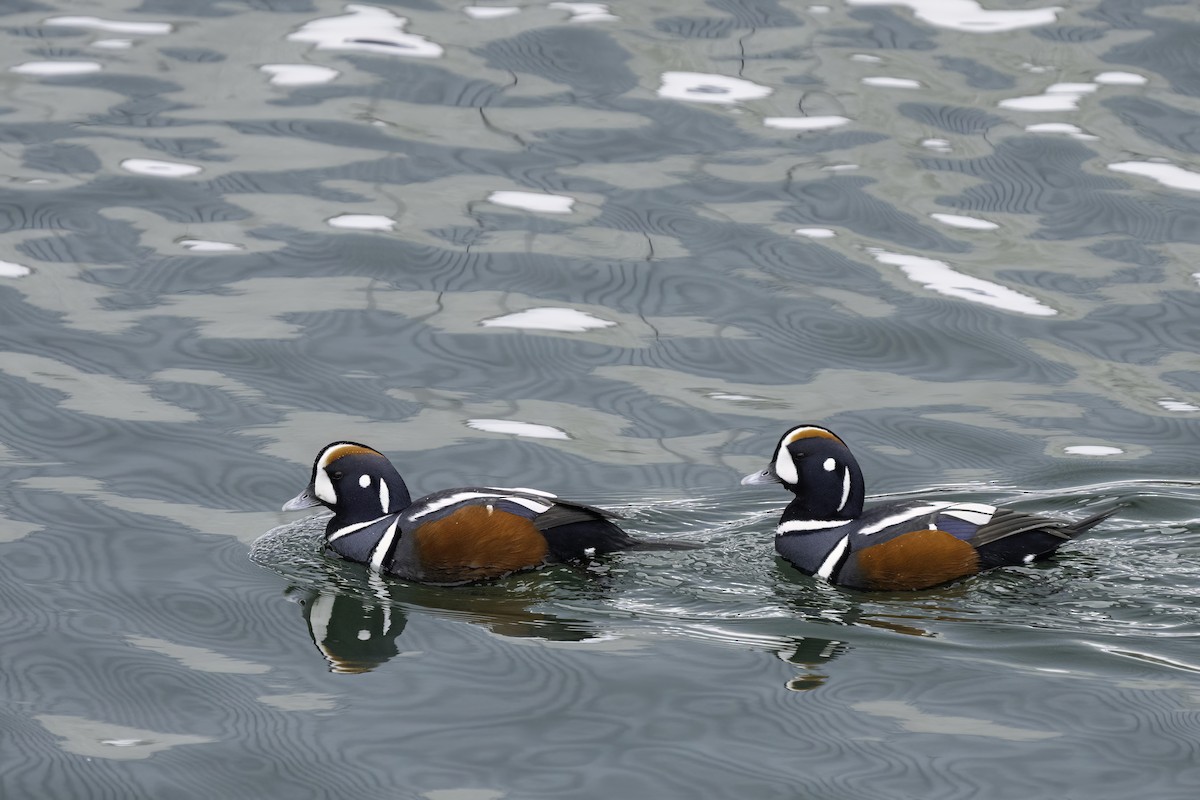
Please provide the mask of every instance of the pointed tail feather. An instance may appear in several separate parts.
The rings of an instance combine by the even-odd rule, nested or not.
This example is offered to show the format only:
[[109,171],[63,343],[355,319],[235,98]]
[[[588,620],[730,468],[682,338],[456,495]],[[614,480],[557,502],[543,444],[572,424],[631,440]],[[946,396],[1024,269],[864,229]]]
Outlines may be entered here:
[[1076,538],[1110,517],[1122,509],[1128,507],[1130,503],[1120,502],[1102,511],[1096,513],[1070,525],[1069,527],[1062,529],[1062,532],[1069,533],[1071,538]]

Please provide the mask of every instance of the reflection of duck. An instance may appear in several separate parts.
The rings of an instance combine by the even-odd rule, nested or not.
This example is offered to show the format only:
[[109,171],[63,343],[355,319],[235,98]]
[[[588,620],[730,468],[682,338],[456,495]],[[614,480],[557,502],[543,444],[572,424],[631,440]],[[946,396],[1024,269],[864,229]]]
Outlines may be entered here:
[[342,557],[412,580],[437,584],[460,584],[489,579],[555,562],[568,562],[614,551],[636,549],[686,549],[692,545],[664,542],[642,542],[629,536],[611,521],[612,513],[557,498],[551,494],[533,489],[464,488],[439,491],[412,502],[404,480],[384,455],[370,448],[351,442],[337,442],[324,447],[316,458],[308,487],[284,506],[285,512],[323,505],[335,511],[326,529],[326,544]]
[[458,591],[390,583],[380,575],[371,573],[363,586],[346,585],[345,580],[330,580],[316,589],[288,588],[287,593],[300,605],[312,639],[335,673],[359,673],[371,670],[403,652],[397,640],[405,629],[409,616],[415,612],[433,612],[481,625],[498,635],[520,638],[535,638],[567,642],[581,642],[600,637],[603,633],[593,624],[529,610],[530,605],[543,599],[537,596],[516,597],[493,590],[485,592]]
[[396,640],[406,626],[406,617],[402,611],[385,602],[376,604],[348,594],[341,594],[329,588],[292,595],[302,607],[312,640],[328,661],[332,673],[359,673],[368,671],[397,655],[399,650]]
[[768,469],[743,478],[743,484],[781,483],[795,495],[777,526],[776,550],[801,571],[850,588],[878,590],[912,590],[935,586],[994,567],[1026,564],[1049,557],[1058,547],[1102,522],[1122,506],[1112,507],[1077,522],[1035,516],[980,503],[913,501],[886,504],[863,511],[865,492],[862,471],[845,443],[829,430],[813,425],[803,425],[790,429],[780,440]]
[[776,654],[782,660],[805,669],[804,673],[788,681],[786,687],[793,691],[809,691],[823,686],[828,677],[819,671],[821,667],[849,650],[849,645],[842,641],[811,637],[796,637],[789,641],[794,647],[778,650]]

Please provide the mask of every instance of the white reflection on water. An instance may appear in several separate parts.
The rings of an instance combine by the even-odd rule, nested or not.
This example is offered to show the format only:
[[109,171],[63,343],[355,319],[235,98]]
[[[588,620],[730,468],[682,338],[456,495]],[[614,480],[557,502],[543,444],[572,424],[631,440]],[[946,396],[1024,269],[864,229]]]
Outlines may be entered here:
[[171,33],[175,27],[170,23],[158,22],[139,22],[108,20],[90,16],[63,16],[46,19],[44,24],[54,26],[60,26],[92,29],[112,33],[143,35],[162,35]]
[[354,50],[412,57],[436,58],[443,54],[445,48],[423,36],[404,32],[408,19],[381,8],[350,3],[346,8],[348,13],[342,16],[317,19],[304,24],[295,32],[287,36],[288,40],[314,43],[320,49]]
[[690,72],[664,72],[661,77],[662,84],[658,90],[659,96],[693,102],[719,104],[731,104],[746,100],[765,98],[773,92],[772,88],[738,78],[714,74]]
[[47,77],[54,77],[87,74],[98,72],[104,68],[98,62],[88,61],[30,61],[11,67],[9,71],[20,74]]
[[1099,137],[1086,133],[1083,129],[1075,125],[1068,123],[1038,123],[1025,126],[1025,131],[1032,133],[1059,133],[1068,135],[1081,140],[1098,140]]
[[1099,85],[1092,83],[1058,83],[1047,87],[1043,94],[1010,98],[1000,101],[999,107],[1015,110],[1034,112],[1065,111],[1077,109],[1081,97],[1096,91]]
[[208,743],[214,741],[211,737],[158,732],[94,720],[79,716],[42,714],[32,717],[51,734],[61,739],[59,746],[65,751],[91,759],[134,760],[147,758],[155,753],[180,745]]
[[234,252],[241,251],[245,249],[242,245],[232,243],[216,241],[195,239],[182,239],[178,243],[188,250],[194,252]]
[[869,76],[861,79],[862,84],[883,88],[912,89],[918,89],[922,88],[922,84],[918,81],[914,79],[892,77],[886,76]]
[[1143,85],[1149,82],[1147,78],[1139,74],[1120,71],[1108,71],[1096,75],[1093,80],[1097,83],[1108,85]]
[[195,175],[202,172],[202,167],[185,163],[164,161],[155,159],[137,158],[121,160],[120,165],[123,169],[137,174],[150,175],[158,177],[185,177]]
[[396,223],[393,219],[380,215],[356,214],[344,214],[327,219],[327,223],[332,227],[345,229],[387,231],[393,230]]
[[569,21],[573,23],[580,23],[606,21],[611,21],[619,19],[616,15],[610,14],[609,5],[598,3],[564,2],[551,2],[547,7],[553,10],[565,10],[572,15]]
[[531,309],[482,321],[481,325],[485,327],[505,327],[535,330],[549,330],[567,332],[578,332],[615,326],[615,322],[596,317],[586,312],[568,308],[553,308],[545,307]]
[[1200,174],[1165,162],[1132,161],[1109,164],[1107,168],[1113,171],[1148,177],[1167,187],[1192,191],[1200,191]]
[[1168,411],[1175,412],[1195,412],[1200,411],[1200,406],[1191,403],[1170,398],[1162,398],[1157,401],[1158,405]]
[[258,68],[269,76],[269,81],[272,85],[287,86],[317,85],[327,83],[335,79],[340,73],[337,69],[317,65],[297,64],[265,64]]
[[766,127],[784,130],[795,130],[802,131],[828,129],[842,126],[850,122],[849,118],[842,116],[832,115],[828,116],[790,117],[769,117],[764,119],[763,123]]
[[469,419],[466,423],[468,427],[478,430],[496,433],[509,434],[533,438],[566,440],[571,438],[566,432],[559,428],[547,425],[502,419]]
[[29,275],[32,271],[27,267],[17,263],[0,260],[0,277],[11,278],[17,278]]
[[571,213],[575,201],[573,197],[548,193],[507,190],[491,192],[486,199],[494,204],[531,211],[556,214],[567,214]]
[[963,229],[976,230],[993,230],[1001,227],[996,223],[976,217],[942,213],[932,213],[928,216],[938,221],[949,226]]
[[853,6],[905,6],[912,10],[917,18],[934,26],[975,33],[995,33],[1054,23],[1061,8],[1057,6],[1019,10],[991,10],[983,8],[977,0],[847,0],[847,4]]
[[881,263],[899,266],[908,278],[938,293],[1006,310],[1037,316],[1051,316],[1057,314],[1056,310],[1027,295],[993,282],[959,273],[944,262],[929,258],[889,252],[875,248],[869,248],[869,252]]
[[1111,446],[1095,445],[1071,445],[1063,448],[1065,453],[1076,455],[1099,456],[1118,455],[1126,452],[1121,448]]
[[518,7],[508,6],[468,6],[463,8],[463,12],[470,18],[483,20],[500,18],[517,14],[522,10]]

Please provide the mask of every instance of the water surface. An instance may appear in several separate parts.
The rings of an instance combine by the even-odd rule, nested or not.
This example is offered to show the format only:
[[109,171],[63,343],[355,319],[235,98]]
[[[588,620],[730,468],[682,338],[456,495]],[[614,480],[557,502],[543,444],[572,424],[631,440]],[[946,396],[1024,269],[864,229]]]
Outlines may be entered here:
[[[1171,0],[1069,3],[714,0],[670,3],[222,2],[90,2],[9,2],[0,13],[0,600],[3,796],[17,798],[341,797],[482,800],[537,798],[1193,798],[1199,789],[1200,486],[1196,484],[1200,324],[1197,9]],[[632,553],[453,590],[379,578],[321,553],[320,522],[275,511],[302,486],[320,446],[346,437],[390,453],[416,493],[463,484],[533,485],[622,511],[634,535],[691,539],[706,547],[683,553]],[[785,496],[736,484],[763,463],[784,428],[820,421],[852,443],[876,498],[936,495],[1079,518],[1107,502],[1129,506],[1054,561],[918,593],[867,595],[820,586],[775,559],[769,532]]]

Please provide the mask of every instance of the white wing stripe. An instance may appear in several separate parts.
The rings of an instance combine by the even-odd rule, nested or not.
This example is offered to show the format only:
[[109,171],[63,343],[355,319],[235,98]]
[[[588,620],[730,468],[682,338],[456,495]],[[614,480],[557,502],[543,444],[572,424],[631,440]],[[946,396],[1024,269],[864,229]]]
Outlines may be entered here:
[[943,515],[956,518],[978,526],[982,526],[988,523],[993,517],[993,513],[974,510],[963,509],[958,506],[954,506],[942,512]]
[[508,501],[525,507],[534,512],[539,514],[548,510],[554,504],[499,492],[485,492],[467,491],[459,492],[431,502],[419,511],[410,515],[410,519],[415,520],[449,507],[468,500],[490,498]]
[[894,525],[918,518],[927,514],[944,509],[953,504],[945,502],[941,503],[934,503],[905,510],[877,521],[860,529],[859,534],[868,535],[882,531]]

